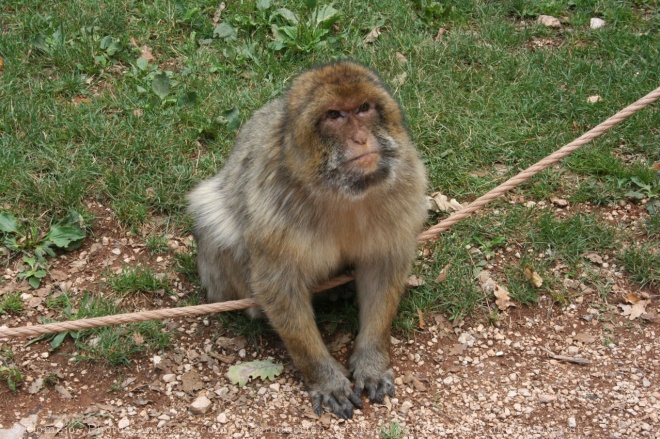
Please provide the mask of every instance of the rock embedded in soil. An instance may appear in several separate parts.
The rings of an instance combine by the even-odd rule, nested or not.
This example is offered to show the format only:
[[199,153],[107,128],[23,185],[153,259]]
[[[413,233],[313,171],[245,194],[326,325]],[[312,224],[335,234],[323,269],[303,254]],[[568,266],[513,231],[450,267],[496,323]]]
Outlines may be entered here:
[[200,415],[204,414],[208,412],[212,405],[212,401],[209,400],[205,395],[201,395],[193,401],[193,402],[190,406],[190,410],[193,414]]

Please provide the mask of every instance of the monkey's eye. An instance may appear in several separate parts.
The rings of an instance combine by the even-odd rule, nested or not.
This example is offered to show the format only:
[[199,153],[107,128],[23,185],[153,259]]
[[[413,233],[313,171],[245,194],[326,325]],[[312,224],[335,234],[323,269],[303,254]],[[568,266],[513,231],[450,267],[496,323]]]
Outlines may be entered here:
[[336,110],[330,110],[326,112],[326,118],[335,120],[340,118],[342,116],[340,111]]
[[370,108],[370,104],[367,102],[365,102],[358,108],[357,113],[362,113],[368,111]]

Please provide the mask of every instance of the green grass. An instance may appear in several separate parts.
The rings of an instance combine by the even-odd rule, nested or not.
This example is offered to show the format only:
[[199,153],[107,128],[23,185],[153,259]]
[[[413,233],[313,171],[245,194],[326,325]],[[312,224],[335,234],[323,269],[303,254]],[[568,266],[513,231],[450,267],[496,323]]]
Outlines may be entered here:
[[660,252],[658,248],[657,242],[631,246],[623,250],[619,256],[625,269],[632,277],[636,281],[642,285],[648,285],[654,287],[660,287]]
[[[164,330],[163,324],[159,321],[147,321],[118,326],[107,326],[79,331],[69,331],[56,334],[47,334],[31,340],[28,344],[43,340],[49,340],[52,350],[59,349],[66,340],[71,339],[75,345],[77,353],[75,361],[102,361],[110,366],[115,367],[129,364],[130,358],[146,349],[158,350],[169,346],[169,333]],[[86,292],[79,301],[67,294],[63,294],[48,304],[49,308],[61,310],[59,321],[84,319],[124,313],[128,311],[118,307],[115,301]]]
[[0,314],[12,313],[16,314],[23,311],[23,302],[20,293],[9,293],[0,297]]
[[[405,110],[410,131],[427,167],[431,192],[440,191],[463,202],[475,198],[560,147],[658,86],[660,79],[660,16],[656,0],[619,1],[615,0],[506,0],[499,2],[355,1],[332,3],[338,12],[327,29],[308,24],[312,13],[299,2],[282,0],[260,10],[250,0],[230,3],[215,24],[216,0],[136,3],[125,0],[61,2],[11,0],[0,8],[0,209],[44,231],[52,218],[62,218],[70,209],[85,213],[92,200],[110,208],[120,224],[133,232],[165,220],[169,233],[189,234],[190,221],[185,212],[185,194],[198,182],[216,172],[231,149],[237,129],[255,110],[286,88],[292,76],[316,63],[349,56],[378,70]],[[572,277],[581,270],[582,254],[591,251],[612,251],[631,239],[594,215],[572,214],[562,218],[499,201],[488,207],[485,214],[461,222],[431,247],[433,257],[414,270],[428,282],[405,296],[395,324],[407,330],[417,327],[417,310],[446,312],[453,320],[467,315],[486,302],[473,276],[490,261],[485,255],[511,247],[524,257],[507,263],[498,281],[508,283],[515,299],[527,305],[561,287],[562,279],[552,274],[553,264],[566,263]],[[660,112],[657,105],[643,110],[553,168],[515,189],[515,195],[539,202],[557,195],[572,202],[603,206],[625,201],[650,203],[658,198],[657,174],[650,167],[660,160]],[[167,284],[143,267],[109,278],[110,294],[167,289]],[[658,265],[639,268],[645,257],[621,256],[633,280],[647,286],[657,283]],[[272,34],[272,25],[291,25],[275,8],[288,7],[301,22],[291,39]],[[179,269],[193,284],[198,282],[192,253],[174,254]],[[660,245],[657,212],[645,221],[645,249]],[[544,288],[532,290],[521,276],[526,262],[548,281]],[[151,254],[169,251],[161,231],[144,239]],[[549,29],[535,23],[539,14],[552,14],[565,20],[561,29]],[[445,283],[432,282],[439,270],[451,261],[453,265]],[[383,31],[374,43],[364,45],[363,38],[377,25]],[[602,17],[608,24],[598,31],[589,29],[590,17]],[[146,64],[141,46],[147,46],[155,59]],[[1,260],[4,267],[16,259],[13,253]],[[440,27],[447,29],[440,41],[435,39]],[[586,102],[594,94],[603,98],[597,103]],[[48,306],[59,310],[56,300]]]
[[135,267],[125,267],[121,273],[108,276],[107,284],[115,291],[120,294],[137,293],[153,293],[159,291],[169,291],[169,284],[167,280],[154,273],[149,267],[137,266]]

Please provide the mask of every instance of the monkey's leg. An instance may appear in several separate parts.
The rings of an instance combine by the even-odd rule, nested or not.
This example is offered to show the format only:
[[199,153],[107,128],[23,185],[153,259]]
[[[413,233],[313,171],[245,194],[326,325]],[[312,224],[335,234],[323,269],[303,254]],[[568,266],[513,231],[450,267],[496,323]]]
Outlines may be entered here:
[[394,373],[390,361],[390,333],[392,320],[396,312],[401,294],[403,290],[408,269],[408,264],[401,264],[397,266],[391,261],[379,260],[356,266],[356,279],[359,308],[360,326],[353,353],[349,362],[350,367],[354,380],[354,395],[358,397],[366,390],[370,400],[379,403],[383,402],[385,395],[394,396]]
[[[324,344],[314,318],[310,294],[302,278],[295,270],[278,270],[272,266],[255,263],[253,267],[251,286],[269,320],[284,342],[296,366],[300,371],[308,387],[315,413],[321,416],[324,404],[333,412],[343,418],[351,418],[353,414],[353,406],[361,407],[361,400],[352,393],[347,371],[329,353]],[[259,266],[269,267],[267,270],[259,270]]]

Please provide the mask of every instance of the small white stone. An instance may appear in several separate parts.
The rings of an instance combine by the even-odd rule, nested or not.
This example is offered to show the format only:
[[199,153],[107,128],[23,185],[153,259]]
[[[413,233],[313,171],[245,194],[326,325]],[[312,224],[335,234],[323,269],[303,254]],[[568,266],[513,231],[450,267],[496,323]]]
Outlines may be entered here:
[[561,26],[561,22],[555,17],[547,15],[540,15],[537,20],[538,23],[543,25],[547,27],[556,28],[562,27]]
[[412,402],[408,401],[406,401],[402,403],[400,410],[403,415],[407,414],[410,409],[411,409],[413,405]]
[[554,395],[546,394],[540,394],[538,398],[540,402],[544,403],[548,403],[556,400],[558,398]]
[[599,18],[595,17],[590,19],[590,28],[593,29],[598,29],[604,27],[606,23],[605,21]]
[[224,424],[228,422],[227,416],[225,412],[219,413],[216,419],[218,423]]
[[120,429],[123,429],[129,426],[130,425],[130,421],[125,417],[118,421],[117,427]]
[[269,387],[270,389],[276,392],[279,392],[280,388],[280,384],[278,383],[272,383],[274,384],[270,384]]
[[206,413],[211,407],[212,403],[205,395],[201,395],[193,401],[190,407],[191,412],[198,415]]
[[569,428],[576,428],[577,425],[576,420],[574,417],[569,417],[567,421],[567,424]]
[[162,376],[162,380],[167,383],[170,383],[176,381],[176,374],[166,374]]

